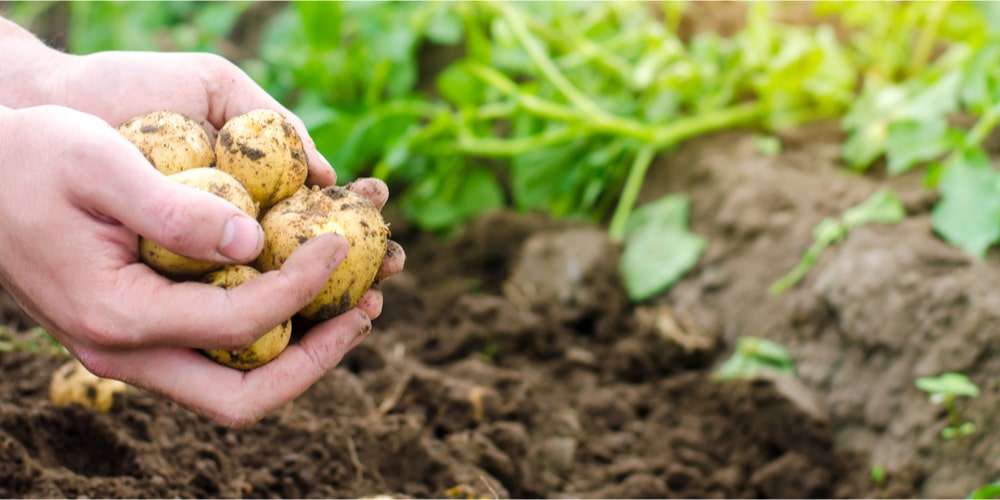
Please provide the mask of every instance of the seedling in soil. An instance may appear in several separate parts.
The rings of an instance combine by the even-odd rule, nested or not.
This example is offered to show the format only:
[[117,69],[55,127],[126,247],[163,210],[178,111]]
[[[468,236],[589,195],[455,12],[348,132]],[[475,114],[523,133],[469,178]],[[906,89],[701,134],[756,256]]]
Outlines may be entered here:
[[896,224],[906,216],[902,202],[895,193],[886,189],[879,189],[862,203],[846,210],[839,220],[828,218],[822,220],[813,231],[814,242],[806,251],[797,265],[791,270],[772,284],[769,289],[771,295],[778,295],[794,286],[810,271],[824,251],[829,247],[843,240],[851,229],[866,224],[873,223]]
[[45,330],[41,328],[33,328],[23,333],[19,334],[6,327],[0,326],[0,352],[28,352],[38,354],[46,354],[61,357],[70,357],[69,352],[53,337]]
[[996,499],[1000,498],[1000,481],[995,481],[995,482],[985,485],[971,492],[967,498],[971,500],[977,500]]
[[934,404],[945,404],[949,418],[949,425],[940,431],[942,438],[948,440],[961,436],[966,436],[974,433],[975,427],[972,422],[963,422],[955,405],[955,398],[959,396],[974,397],[978,396],[980,389],[964,375],[959,373],[950,372],[934,377],[920,377],[916,379],[915,384],[918,389],[928,393],[930,402]]
[[794,363],[786,348],[780,344],[767,339],[749,336],[738,339],[735,351],[715,372],[714,378],[725,380],[734,379],[750,379],[754,378],[763,371],[771,371],[794,376]]
[[884,485],[886,478],[886,474],[883,466],[879,464],[875,464],[871,466],[870,472],[870,476],[872,480],[875,485],[880,486]]

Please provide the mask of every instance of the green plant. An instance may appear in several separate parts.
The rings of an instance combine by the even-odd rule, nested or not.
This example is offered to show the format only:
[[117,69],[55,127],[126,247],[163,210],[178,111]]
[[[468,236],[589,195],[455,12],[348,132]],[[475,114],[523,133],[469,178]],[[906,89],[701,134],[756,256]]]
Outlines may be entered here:
[[713,374],[713,378],[724,380],[733,379],[752,379],[765,370],[791,375],[795,373],[794,362],[785,347],[778,343],[767,339],[750,336],[745,336],[738,339],[734,353],[718,367]]
[[875,485],[880,486],[884,485],[886,480],[886,473],[884,467],[880,464],[873,464],[870,469],[870,477]]
[[932,404],[944,404],[947,410],[949,423],[941,432],[942,438],[950,440],[960,436],[967,436],[975,432],[975,424],[967,421],[963,422],[957,409],[955,401],[956,397],[963,396],[973,398],[979,396],[980,388],[961,373],[950,372],[934,377],[920,377],[916,379],[915,384],[917,388],[927,393]]
[[17,332],[7,327],[0,326],[0,352],[25,352],[70,358],[69,352],[53,337],[45,330],[41,328],[32,328],[23,332]]
[[876,223],[892,224],[900,221],[906,216],[902,202],[893,192],[886,189],[878,189],[867,200],[846,210],[839,220],[828,218],[823,219],[813,230],[813,243],[804,253],[798,264],[769,287],[769,292],[773,295],[780,294],[797,284],[811,269],[822,254],[828,247],[843,240],[851,229],[865,224]]
[[970,493],[967,498],[971,500],[983,500],[996,499],[1000,498],[1000,481],[996,481],[994,482],[980,487]]
[[[746,126],[758,132],[753,144],[764,154],[777,154],[781,145],[769,135],[772,130],[816,119],[840,119],[847,135],[842,154],[847,166],[862,172],[884,156],[891,174],[898,175],[927,162],[926,181],[943,194],[934,214],[934,229],[947,240],[979,256],[1000,237],[1000,180],[984,159],[982,140],[1000,119],[1000,42],[994,35],[998,9],[989,3],[899,2],[817,2],[816,14],[844,28],[839,35],[827,24],[803,25],[780,21],[781,3],[748,2],[745,24],[733,34],[702,32],[682,36],[680,27],[687,3],[591,2],[296,2],[278,9],[261,25],[259,50],[237,60],[248,73],[305,120],[314,139],[345,181],[359,175],[373,175],[390,182],[404,215],[426,230],[447,233],[482,211],[508,206],[607,224],[611,239],[623,242],[631,260],[622,264],[634,300],[664,291],[697,260],[702,244],[677,222],[676,211],[650,209],[666,218],[656,223],[646,214],[632,221],[645,176],[656,159],[690,138],[720,130]],[[102,49],[161,48],[229,53],[248,3],[32,3],[15,2],[7,9],[24,19],[39,15],[47,4],[69,9],[69,49],[80,52]],[[653,242],[648,236],[656,224],[685,236]],[[958,112],[979,117],[971,128],[958,127],[952,119]],[[662,255],[678,255],[669,272],[656,272]],[[817,236],[836,239],[839,229],[828,223]],[[794,275],[777,289],[795,284]],[[658,274],[655,280],[635,278]]]

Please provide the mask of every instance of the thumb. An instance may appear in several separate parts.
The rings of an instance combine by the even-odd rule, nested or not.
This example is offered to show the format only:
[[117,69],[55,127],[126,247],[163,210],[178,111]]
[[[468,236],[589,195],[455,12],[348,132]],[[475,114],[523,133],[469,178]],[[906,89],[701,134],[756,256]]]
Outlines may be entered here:
[[263,230],[256,220],[225,199],[205,191],[179,183],[156,171],[134,147],[122,147],[122,154],[116,155],[103,182],[86,191],[85,202],[89,208],[120,222],[133,231],[173,252],[198,260],[221,263],[241,263],[254,259],[262,249],[264,237]]

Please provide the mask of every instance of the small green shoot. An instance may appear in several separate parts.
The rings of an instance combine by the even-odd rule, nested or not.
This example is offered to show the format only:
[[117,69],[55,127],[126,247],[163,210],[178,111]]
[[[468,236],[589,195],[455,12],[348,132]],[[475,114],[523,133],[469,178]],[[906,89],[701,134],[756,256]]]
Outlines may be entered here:
[[962,374],[953,372],[949,372],[935,377],[920,377],[916,379],[915,384],[917,388],[929,394],[929,399],[932,404],[945,404],[949,419],[949,425],[942,429],[941,434],[943,439],[949,440],[962,436],[967,436],[975,432],[975,426],[972,422],[962,421],[954,401],[957,396],[976,397],[980,391],[979,387]]
[[778,295],[794,286],[810,271],[824,251],[829,247],[843,240],[851,229],[870,223],[896,224],[906,216],[902,202],[895,193],[886,189],[879,189],[862,203],[846,210],[840,219],[824,218],[813,231],[813,243],[806,251],[796,266],[770,286],[769,291],[772,295]]
[[1000,480],[983,486],[971,492],[967,498],[971,500],[977,500],[1000,499]]
[[886,473],[884,467],[880,464],[873,464],[870,469],[870,477],[875,485],[880,487],[885,484],[886,478]]
[[794,376],[794,362],[785,347],[778,343],[767,339],[750,336],[745,336],[738,339],[735,351],[716,371],[712,378],[725,380],[734,379],[751,379],[764,371],[776,372]]
[[0,326],[0,353],[5,352],[26,352],[38,354],[45,354],[60,357],[70,357],[69,352],[53,337],[45,330],[41,328],[33,328],[19,334],[8,327]]

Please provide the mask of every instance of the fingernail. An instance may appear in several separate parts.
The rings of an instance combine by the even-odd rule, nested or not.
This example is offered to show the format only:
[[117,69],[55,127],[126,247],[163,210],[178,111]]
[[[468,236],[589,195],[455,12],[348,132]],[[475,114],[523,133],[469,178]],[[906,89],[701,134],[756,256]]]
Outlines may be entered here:
[[237,215],[230,218],[225,225],[218,249],[222,255],[235,261],[245,262],[256,257],[263,247],[264,235],[262,228],[255,220],[247,216]]
[[317,150],[317,154],[323,165],[332,169],[333,168],[331,163],[327,160],[323,154]]
[[306,245],[314,244],[321,240],[327,240],[333,243],[327,246],[328,253],[325,261],[327,270],[332,272],[334,268],[340,265],[346,257],[349,249],[349,243],[347,239],[341,235],[334,233],[324,233],[309,240]]

